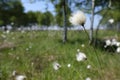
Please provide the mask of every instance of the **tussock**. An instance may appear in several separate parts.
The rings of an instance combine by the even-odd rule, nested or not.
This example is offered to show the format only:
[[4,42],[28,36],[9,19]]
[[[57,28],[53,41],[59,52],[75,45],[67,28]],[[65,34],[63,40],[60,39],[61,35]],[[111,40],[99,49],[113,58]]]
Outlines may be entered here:
[[0,50],[12,48],[16,48],[15,47],[14,43],[10,42],[2,42],[4,43],[0,43]]

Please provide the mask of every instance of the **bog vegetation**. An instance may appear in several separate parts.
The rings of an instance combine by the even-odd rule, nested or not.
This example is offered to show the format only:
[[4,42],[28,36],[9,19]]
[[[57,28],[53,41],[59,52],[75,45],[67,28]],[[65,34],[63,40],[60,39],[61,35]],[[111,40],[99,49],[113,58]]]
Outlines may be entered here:
[[[34,11],[25,12],[21,0],[0,0],[0,29],[1,27],[0,36],[0,80],[44,80],[91,80],[120,80],[120,63],[119,65],[120,59],[120,36],[119,32],[120,28],[119,4],[119,0],[114,1],[112,0],[101,0],[103,1],[97,0],[57,0],[28,0],[28,2],[31,1],[31,4],[38,1],[42,1],[47,2],[45,12],[39,12],[41,11],[33,12]],[[44,28],[51,26],[57,26],[62,27],[61,30],[54,31],[54,30],[30,30],[35,26],[41,26]],[[97,15],[101,16],[101,18],[98,22],[98,25],[96,31],[94,29],[94,17]],[[68,30],[68,28],[76,25],[80,26],[85,30]],[[54,8],[55,16],[50,12],[48,8],[48,3],[53,4]],[[84,25],[89,17],[91,21],[90,24],[90,30],[86,30]],[[101,26],[109,30],[102,30],[98,31]],[[25,30],[25,27],[29,27],[29,31]],[[84,13],[91,15],[86,17]],[[11,26],[12,28],[10,31],[8,26]],[[78,13],[74,13],[77,9]],[[88,35],[88,31],[90,32]],[[113,36],[112,38],[109,36]]]
[[[120,78],[120,71],[119,73],[120,67],[120,63],[119,65],[120,59],[120,54],[118,53],[112,53],[104,51],[101,50],[89,45],[88,42],[87,36],[86,36],[84,31],[68,31],[68,38],[69,38],[67,43],[63,44],[61,38],[62,31],[23,31],[17,32],[19,31],[14,31],[6,32],[2,31],[1,33],[0,31],[0,79],[3,80],[13,80],[14,77],[15,79],[15,72],[22,75],[28,80],[72,80],[119,80]],[[109,36],[113,35],[114,37],[115,32],[111,31],[100,31],[99,36],[100,37]],[[80,56],[77,57],[78,53],[78,48],[80,52],[84,53],[88,60],[84,60],[78,59],[82,57]],[[120,34],[117,35],[120,36]]]

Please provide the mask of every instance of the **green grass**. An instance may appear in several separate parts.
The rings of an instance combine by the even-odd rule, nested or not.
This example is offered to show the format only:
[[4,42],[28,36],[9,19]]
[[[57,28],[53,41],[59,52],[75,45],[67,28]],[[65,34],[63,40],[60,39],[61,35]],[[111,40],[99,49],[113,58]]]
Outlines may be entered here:
[[[24,33],[18,32],[11,32],[8,34],[4,33],[5,37],[7,38],[2,38],[4,37],[0,36],[0,44],[8,42],[12,43],[15,47],[13,48],[7,48],[0,49],[0,80],[12,80],[11,77],[13,71],[15,70],[22,74],[24,74],[27,76],[27,80],[84,80],[88,77],[89,77],[93,80],[120,80],[120,63],[119,65],[120,59],[120,54],[116,54],[112,55],[111,54],[106,52],[99,49],[95,49],[91,46],[88,43],[87,36],[84,31],[68,31],[68,39],[67,43],[63,44],[61,38],[62,40],[62,31],[28,31]],[[76,57],[77,49],[79,49],[86,54],[88,59],[87,60],[82,62],[78,62],[76,61]],[[101,37],[105,36],[114,35],[115,32],[110,31],[106,32],[104,30],[104,35],[102,31],[100,31],[100,35]],[[54,61],[56,61],[61,65],[60,69],[56,71],[53,69],[53,65],[52,65]],[[86,67],[89,63],[91,65],[91,69],[88,70]],[[72,64],[70,68],[67,67],[68,64]],[[85,47],[80,46],[85,43]],[[3,35],[3,32],[0,32],[0,35]]]

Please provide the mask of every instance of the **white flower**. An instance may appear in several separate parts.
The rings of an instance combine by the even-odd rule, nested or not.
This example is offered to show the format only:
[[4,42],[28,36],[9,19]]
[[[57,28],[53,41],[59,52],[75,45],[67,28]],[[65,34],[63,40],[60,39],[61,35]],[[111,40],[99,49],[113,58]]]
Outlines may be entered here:
[[106,45],[111,45],[111,41],[109,39],[105,41],[106,43]]
[[105,46],[103,47],[106,47],[111,45],[111,42],[108,38],[105,42]]
[[79,63],[79,61],[83,61],[87,59],[86,55],[83,53],[79,51],[76,55],[76,59]]
[[91,65],[87,65],[87,69],[90,69],[91,67]]
[[16,75],[16,71],[15,70],[12,72],[12,76],[15,76]]
[[10,32],[11,31],[7,30],[6,33],[9,34]]
[[120,53],[120,47],[118,47],[116,51],[118,53]]
[[112,39],[111,41],[111,45],[116,45],[117,41],[116,39]]
[[80,49],[77,49],[77,52],[80,52]]
[[22,75],[17,75],[15,78],[15,80],[22,80],[26,79],[26,76]]
[[114,24],[114,19],[109,19],[108,22],[112,24],[113,22]]
[[90,79],[92,78],[88,77],[84,80],[92,80]]
[[14,70],[12,74],[12,76],[13,76],[15,80],[23,80],[27,78],[25,75],[20,75]]
[[111,44],[112,45],[120,46],[120,41],[119,43],[116,39],[112,39]]
[[26,48],[26,51],[30,50],[28,49],[30,48]]
[[68,68],[71,67],[71,64],[68,64],[67,66]]
[[120,42],[116,42],[116,46],[120,46]]
[[84,43],[83,45],[82,43],[81,47],[85,47]]
[[69,20],[72,25],[82,25],[83,26],[86,20],[86,18],[85,14],[81,11],[78,11],[74,13],[70,16]]
[[113,37],[112,42],[116,42],[118,41],[114,38]]
[[59,63],[55,62],[53,64],[53,68],[56,70],[58,70],[61,66]]

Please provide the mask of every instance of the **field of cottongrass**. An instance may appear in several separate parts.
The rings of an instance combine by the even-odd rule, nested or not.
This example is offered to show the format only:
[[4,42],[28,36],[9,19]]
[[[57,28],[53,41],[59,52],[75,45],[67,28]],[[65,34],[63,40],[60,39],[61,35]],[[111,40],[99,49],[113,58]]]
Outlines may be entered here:
[[[14,79],[16,75],[13,75],[13,72],[17,72],[17,75],[21,74],[21,77],[23,74],[26,78],[26,80],[120,80],[120,54],[113,54],[109,52],[103,51],[99,49],[94,48],[88,44],[87,36],[84,31],[68,31],[68,42],[64,44],[62,42],[62,31],[16,31],[12,32],[0,32],[0,80],[14,80]],[[77,51],[78,49],[86,55],[87,59],[82,61],[77,61],[76,57]],[[112,31],[107,31],[109,32],[104,31],[100,31],[99,36],[99,37],[110,36],[114,36],[116,33]],[[117,35],[120,36],[120,34]],[[20,79],[18,80],[23,80],[21,79]]]

